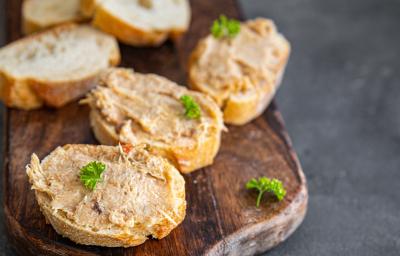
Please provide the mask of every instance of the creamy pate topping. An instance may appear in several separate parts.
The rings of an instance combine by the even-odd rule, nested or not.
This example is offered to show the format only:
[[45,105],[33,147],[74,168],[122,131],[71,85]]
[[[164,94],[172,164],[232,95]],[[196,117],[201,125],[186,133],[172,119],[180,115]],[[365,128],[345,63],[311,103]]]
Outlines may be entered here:
[[[92,92],[88,99],[90,105],[98,111],[104,120],[114,127],[114,131],[122,142],[135,144],[148,143],[173,144],[177,146],[196,147],[196,144],[204,138],[215,129],[219,129],[223,126],[222,121],[217,121],[218,110],[212,104],[211,100],[204,95],[195,92],[191,92],[185,88],[163,78],[155,75],[146,75],[119,70],[109,75],[105,82],[105,86],[100,86]],[[185,110],[179,97],[189,94],[201,108],[201,115],[200,119],[189,119],[184,116]]]
[[266,91],[273,91],[280,78],[280,71],[286,60],[290,46],[283,36],[278,33],[273,22],[265,19],[258,19],[242,23],[240,33],[233,38],[228,38],[218,39],[210,35],[200,42],[196,54],[196,59],[192,63],[190,73],[191,80],[195,82],[202,91],[212,96],[220,106],[223,106],[226,100],[233,95],[238,95],[259,90]]
[[[87,227],[95,231],[111,232],[114,227],[122,227],[133,230],[144,230],[158,223],[166,218],[175,224],[171,212],[178,215],[178,208],[185,203],[174,194],[184,191],[184,179],[173,180],[170,172],[178,172],[162,158],[151,155],[144,149],[125,150],[113,146],[113,152],[106,154],[99,150],[79,150],[75,147],[71,148],[58,148],[55,153],[58,161],[44,159],[41,165],[35,155],[30,167],[33,171],[35,178],[33,188],[40,192],[45,194],[50,198],[49,203],[52,210],[60,213],[76,224]],[[101,182],[97,183],[95,190],[91,191],[84,187],[79,178],[80,168],[93,160],[100,161],[106,165],[106,169],[103,174]],[[175,187],[171,187],[173,182]],[[177,183],[181,186],[176,187]]]

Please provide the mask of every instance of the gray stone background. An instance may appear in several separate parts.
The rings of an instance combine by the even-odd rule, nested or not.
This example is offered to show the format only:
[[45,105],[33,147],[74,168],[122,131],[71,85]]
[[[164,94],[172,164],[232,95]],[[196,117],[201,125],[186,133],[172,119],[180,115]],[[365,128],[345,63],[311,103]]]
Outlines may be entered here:
[[[388,256],[400,255],[400,0],[240,0],[246,17],[266,16],[275,20],[279,28],[291,42],[293,49],[285,78],[277,96],[277,100],[308,180],[310,197],[308,214],[301,227],[287,241],[271,251],[267,255],[309,256],[320,255],[383,255]],[[14,255],[7,242],[3,225],[0,221],[0,254],[5,255]],[[0,6],[0,20],[4,23],[4,5]],[[0,29],[0,45],[4,44],[4,29]]]

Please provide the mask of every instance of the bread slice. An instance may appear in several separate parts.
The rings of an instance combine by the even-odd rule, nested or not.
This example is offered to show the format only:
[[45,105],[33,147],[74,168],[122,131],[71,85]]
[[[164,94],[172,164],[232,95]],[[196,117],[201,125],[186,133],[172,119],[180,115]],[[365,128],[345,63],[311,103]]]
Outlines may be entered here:
[[[221,111],[211,98],[198,92],[193,92],[162,77],[151,74],[146,75],[137,73],[127,69],[115,68],[103,74],[100,82],[101,86],[95,88],[84,101],[91,106],[90,120],[95,136],[103,144],[114,145],[119,142],[135,144],[147,143],[155,149],[154,153],[162,155],[170,160],[181,172],[186,173],[211,164],[220,146],[221,131],[224,127]],[[201,109],[201,117],[197,119],[189,119],[184,115],[185,109],[180,99],[184,95],[190,95]]]
[[92,5],[88,5],[87,12],[94,11],[94,17],[93,24],[102,30],[115,36],[124,43],[136,46],[156,46],[162,44],[168,37],[175,38],[187,30],[190,22],[190,8],[188,0],[105,0],[99,1],[92,0]]
[[27,34],[31,33],[68,22],[79,22],[85,19],[80,13],[80,0],[24,0],[22,9],[23,27],[23,32]]
[[[36,155],[32,155],[31,162],[26,169],[29,180],[34,190],[38,204],[47,221],[53,226],[56,232],[80,244],[113,247],[126,247],[135,246],[145,242],[149,236],[160,239],[168,235],[184,218],[186,209],[185,192],[185,181],[178,171],[164,158],[155,156],[149,153],[148,146],[143,145],[135,147],[131,146],[66,145],[56,149],[43,159],[41,163]],[[102,162],[106,166],[101,179],[92,191],[85,187],[79,178],[80,168],[93,161]]]
[[0,49],[0,96],[7,106],[25,109],[32,109],[40,107],[44,104],[54,107],[60,107],[84,94],[95,85],[98,73],[107,68],[118,64],[120,59],[118,44],[114,38],[86,25],[69,24],[60,26],[44,32],[26,37],[10,44]]
[[280,83],[290,52],[290,44],[282,35],[278,33],[274,24],[271,20],[260,18],[242,23],[240,32],[236,37],[217,39],[210,35],[200,41],[191,56],[189,63],[189,82],[192,89],[198,90],[211,96],[224,111],[224,121],[229,124],[242,125],[250,121],[260,115],[268,105],[273,97]]

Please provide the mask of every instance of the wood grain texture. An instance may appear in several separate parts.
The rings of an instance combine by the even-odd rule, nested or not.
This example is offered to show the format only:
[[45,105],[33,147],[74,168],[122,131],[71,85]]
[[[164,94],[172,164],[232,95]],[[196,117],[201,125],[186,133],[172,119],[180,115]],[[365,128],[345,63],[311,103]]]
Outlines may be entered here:
[[[29,112],[11,109],[7,109],[5,139],[6,145],[4,167],[4,207],[9,239],[21,255],[203,255],[251,255],[265,251],[283,241],[296,229],[303,219],[306,212],[308,198],[305,179],[298,160],[285,130],[281,116],[273,102],[264,115],[247,125],[240,127],[229,127],[229,132],[223,134],[221,149],[213,165],[185,176],[188,206],[186,220],[168,236],[161,240],[150,240],[140,246],[127,249],[77,245],[55,233],[51,226],[46,224],[37,204],[25,173],[25,166],[29,161],[31,153],[36,152],[41,159],[59,145],[70,143],[97,143],[90,129],[88,115],[89,110],[87,106],[80,106],[76,103],[72,103],[60,109],[43,109]],[[193,16],[190,31],[178,41],[167,43],[158,48],[135,48],[121,45],[123,60],[122,66],[133,67],[136,71],[163,75],[181,84],[185,84],[187,59],[199,38],[207,34],[211,21],[223,13],[231,17],[240,17],[239,9],[234,0],[191,1]],[[281,179],[287,189],[287,195],[283,201],[277,202],[272,196],[265,196],[259,209],[255,207],[256,193],[245,189],[244,185],[251,177],[267,176]],[[8,40],[12,41],[20,37],[20,12],[21,0],[7,0],[7,26]]]

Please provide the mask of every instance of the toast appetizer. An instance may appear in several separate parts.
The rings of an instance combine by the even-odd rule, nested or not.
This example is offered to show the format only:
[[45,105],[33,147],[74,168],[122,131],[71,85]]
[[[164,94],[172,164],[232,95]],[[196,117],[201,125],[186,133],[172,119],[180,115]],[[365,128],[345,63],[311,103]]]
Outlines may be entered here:
[[155,154],[159,154],[170,160],[181,172],[186,173],[211,164],[220,146],[221,132],[224,127],[221,111],[211,98],[198,92],[193,92],[166,79],[157,75],[149,74],[148,75],[136,73],[128,69],[116,68],[107,70],[101,77],[99,85],[83,101],[91,106],[90,119],[95,136],[101,144],[114,145],[120,142],[133,144],[133,145],[145,143],[150,145],[156,150]]
[[173,38],[177,37],[188,29],[190,18],[190,8],[188,0],[98,0],[86,1],[82,5],[84,13],[94,12],[93,24],[102,30],[117,37],[121,42],[135,46],[157,46],[161,44],[168,38]]
[[79,22],[85,19],[80,13],[80,0],[24,0],[22,9],[23,27],[23,32],[27,34],[65,23],[70,22]]
[[56,149],[40,162],[37,156],[33,154],[26,171],[35,193],[38,204],[47,221],[53,226],[56,232],[80,244],[113,247],[127,247],[139,245],[146,241],[149,236],[160,239],[168,235],[184,218],[186,209],[185,192],[185,182],[179,171],[165,159],[151,154],[145,144],[135,147],[130,145],[118,146],[78,145],[66,145]]
[[7,106],[30,110],[38,108],[45,104],[54,107],[60,107],[73,100],[83,95],[96,84],[99,72],[111,66],[118,65],[120,58],[118,46],[115,38],[86,25],[67,24],[33,35],[23,38],[0,49],[0,97]]
[[221,16],[219,20],[215,21],[212,28],[212,34],[201,40],[193,52],[189,62],[189,82],[191,88],[210,95],[222,109],[224,114],[224,121],[229,124],[242,125],[250,121],[260,115],[268,105],[273,97],[281,81],[290,51],[290,44],[282,35],[278,33],[274,24],[271,20],[259,18],[242,23]]

